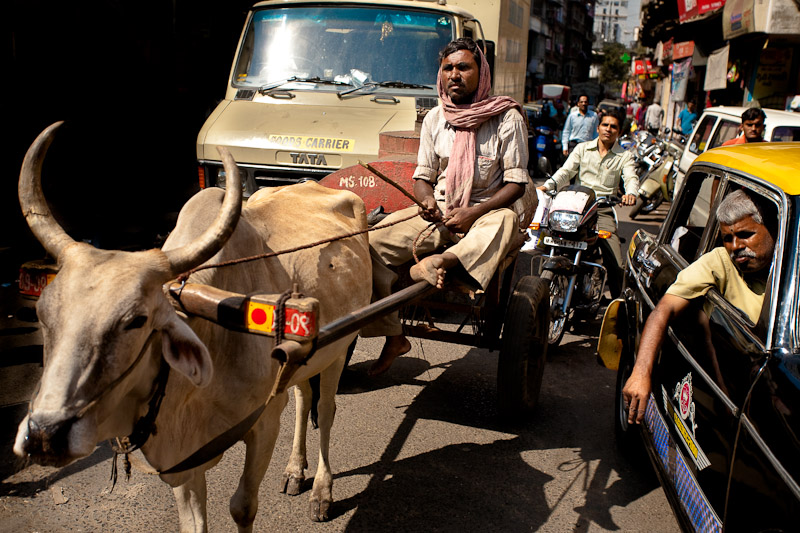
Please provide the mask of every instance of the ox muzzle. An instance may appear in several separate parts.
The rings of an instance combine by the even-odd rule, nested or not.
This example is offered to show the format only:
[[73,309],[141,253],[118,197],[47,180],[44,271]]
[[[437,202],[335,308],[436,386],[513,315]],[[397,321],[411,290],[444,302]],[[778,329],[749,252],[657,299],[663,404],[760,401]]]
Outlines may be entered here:
[[64,419],[54,415],[30,413],[20,424],[14,448],[14,452],[21,457],[26,457],[38,464],[50,466],[64,466],[78,458],[90,454],[94,447],[94,443],[81,438],[85,433],[81,420],[75,417]]

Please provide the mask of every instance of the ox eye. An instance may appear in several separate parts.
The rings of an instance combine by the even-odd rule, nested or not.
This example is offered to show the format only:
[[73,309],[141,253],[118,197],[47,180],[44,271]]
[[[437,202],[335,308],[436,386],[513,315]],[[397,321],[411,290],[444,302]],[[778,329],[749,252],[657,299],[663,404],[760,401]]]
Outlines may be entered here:
[[147,317],[143,315],[140,315],[131,320],[129,324],[125,326],[125,330],[139,329],[144,326],[147,320]]

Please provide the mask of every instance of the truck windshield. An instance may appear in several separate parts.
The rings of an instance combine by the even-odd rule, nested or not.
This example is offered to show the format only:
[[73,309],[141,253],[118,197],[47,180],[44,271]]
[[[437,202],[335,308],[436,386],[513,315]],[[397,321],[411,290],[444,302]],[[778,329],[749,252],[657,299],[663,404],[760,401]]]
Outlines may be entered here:
[[435,86],[438,66],[438,53],[453,37],[453,22],[451,16],[424,11],[345,6],[303,7],[264,9],[256,11],[248,28],[238,57],[233,85],[240,87],[261,87],[284,80],[316,78],[360,86],[369,82],[401,81],[406,83]]

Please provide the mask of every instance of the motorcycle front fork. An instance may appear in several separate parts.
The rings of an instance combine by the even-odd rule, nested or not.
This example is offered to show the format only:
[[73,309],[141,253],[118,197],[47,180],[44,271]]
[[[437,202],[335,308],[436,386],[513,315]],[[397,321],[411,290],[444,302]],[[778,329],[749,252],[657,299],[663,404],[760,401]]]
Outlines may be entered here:
[[[575,271],[568,279],[568,287],[559,311],[560,316],[566,316],[571,306],[571,301],[577,284],[578,274],[578,268],[581,264],[580,261],[583,250],[576,250],[573,264]],[[607,280],[607,269],[602,265],[591,262],[584,262],[583,265],[599,269],[603,276],[599,294],[602,297]],[[549,256],[554,258],[555,254],[555,249],[551,248]]]

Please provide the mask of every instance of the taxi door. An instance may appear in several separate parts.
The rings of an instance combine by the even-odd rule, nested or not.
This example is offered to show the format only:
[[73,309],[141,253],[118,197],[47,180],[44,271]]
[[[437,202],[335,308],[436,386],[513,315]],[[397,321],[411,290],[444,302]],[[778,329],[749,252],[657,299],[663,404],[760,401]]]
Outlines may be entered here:
[[[694,529],[705,531],[721,531],[725,509],[726,490],[733,454],[739,408],[747,390],[746,386],[726,382],[719,365],[721,349],[743,353],[736,358],[749,362],[756,350],[746,322],[740,317],[730,316],[725,302],[712,295],[707,298],[698,298],[682,316],[671,324],[654,370],[651,396],[645,417],[647,431],[664,476]],[[631,252],[631,269],[639,294],[639,332],[650,313],[683,268],[711,248],[716,224],[713,208],[718,200],[712,198],[712,184],[721,182],[724,176],[714,170],[693,168],[656,240],[639,244]],[[716,336],[722,333],[728,340],[728,348],[716,344]]]

